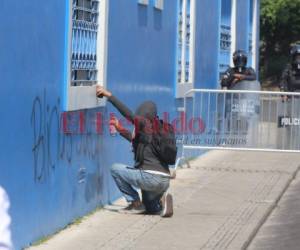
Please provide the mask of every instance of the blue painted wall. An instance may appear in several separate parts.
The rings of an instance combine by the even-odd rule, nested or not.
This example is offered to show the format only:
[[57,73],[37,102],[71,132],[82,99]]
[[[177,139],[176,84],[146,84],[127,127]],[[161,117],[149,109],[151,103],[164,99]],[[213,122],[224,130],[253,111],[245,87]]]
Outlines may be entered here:
[[[68,135],[61,133],[59,128],[60,116],[64,100],[65,74],[65,24],[68,10],[66,1],[59,0],[43,1],[18,1],[2,0],[0,4],[1,10],[9,15],[1,15],[0,20],[1,47],[0,68],[2,82],[1,99],[0,166],[1,170],[0,183],[8,192],[11,202],[12,229],[13,239],[16,249],[25,246],[41,237],[52,233],[65,226],[74,219],[87,213],[97,207],[117,198],[119,194],[109,174],[109,166],[115,162],[132,163],[130,144],[118,137],[111,138],[106,130],[104,135],[87,134],[83,135]],[[152,99],[158,103],[160,111],[173,111],[174,98],[176,34],[176,11],[177,5],[174,0],[165,0],[164,11],[158,11],[151,5],[144,7],[138,5],[136,0],[124,1],[110,0],[108,59],[108,74],[107,87],[133,108],[144,99]],[[88,119],[94,120],[96,112],[100,111],[106,114],[114,110],[109,103],[106,108],[82,111]],[[93,131],[93,125],[89,125],[88,130]],[[73,113],[76,121],[77,113]]]
[[195,88],[217,88],[218,84],[219,64],[220,32],[221,0],[202,0],[200,1],[196,1],[196,9],[197,13],[196,17],[197,21],[196,30],[195,65]]
[[249,12],[250,4],[250,0],[237,0],[237,15],[236,34],[236,40],[237,38],[236,45],[237,49],[239,49],[243,50],[247,52],[249,47],[249,30],[250,10]]
[[[147,7],[143,5],[139,5],[133,0],[127,1],[111,0],[110,4],[109,41],[109,49],[108,80],[109,88],[119,97],[131,99],[130,107],[134,107],[144,99],[152,99],[162,104],[163,108],[165,103],[171,106],[174,104],[175,65],[176,40],[177,32],[175,23],[177,19],[176,11],[177,7],[176,1],[172,0],[168,0],[164,1],[164,11],[156,10],[151,4]],[[160,106],[160,112],[165,111]]]
[[[195,71],[194,88],[202,88],[213,89],[218,88],[219,84],[220,40],[221,7],[221,0],[202,0],[200,1],[196,1],[196,28],[195,41],[196,39],[195,48]],[[200,107],[200,103],[201,99],[199,94],[194,94],[194,103],[191,97],[187,99],[187,108],[186,117],[188,122],[194,117],[205,117],[207,113],[207,107],[202,107],[201,112],[198,108],[194,113],[191,106]],[[199,154],[202,154],[206,151],[200,150],[187,150],[185,153],[186,158],[199,156]],[[190,130],[188,130],[187,136],[189,139],[194,138]],[[183,102],[179,101],[177,105],[179,106],[183,106]],[[179,155],[181,155],[181,147],[180,149]]]
[[232,4],[232,0],[222,0],[221,3],[221,23],[227,25],[231,26],[231,18]]
[[[62,228],[73,220],[91,211],[97,207],[112,201],[120,195],[115,186],[109,172],[110,165],[116,162],[133,163],[130,144],[118,136],[113,138],[109,135],[107,126],[104,126],[104,134],[95,134],[95,121],[98,111],[107,116],[116,110],[108,103],[106,107],[81,111],[86,118],[86,134],[66,134],[61,131],[61,114],[65,100],[66,78],[66,57],[69,43],[66,39],[68,31],[69,2],[60,0],[42,1],[35,0],[14,2],[10,0],[1,0],[0,5],[2,12],[10,14],[0,16],[0,48],[0,68],[2,84],[0,103],[1,107],[0,142],[0,185],[4,187],[8,193],[11,201],[12,233],[16,250]],[[183,103],[174,97],[177,72],[176,64],[178,21],[178,0],[164,0],[164,11],[153,8],[153,1],[147,6],[137,4],[137,0],[110,0],[109,13],[107,81],[107,88],[134,109],[142,100],[151,99],[158,103],[159,113],[168,112],[172,118],[177,113],[175,109]],[[195,65],[195,88],[217,88],[219,75],[219,58],[221,10],[221,0],[196,0],[197,13]],[[237,43],[246,48],[248,36],[246,26],[239,26],[241,31]],[[238,0],[240,21],[246,18],[242,13],[249,12],[243,0]],[[69,114],[78,123],[79,112]]]
[[[221,21],[220,26],[224,26],[224,28],[229,33],[230,35],[231,31],[226,29],[225,28],[229,28],[231,29],[231,20],[232,14],[231,16],[232,8],[232,0],[222,0],[221,3]],[[231,48],[229,45],[229,48],[225,49],[220,48],[220,55],[219,59],[220,65],[220,75],[225,72],[230,65],[231,59]],[[222,28],[221,31],[219,32],[222,32]]]

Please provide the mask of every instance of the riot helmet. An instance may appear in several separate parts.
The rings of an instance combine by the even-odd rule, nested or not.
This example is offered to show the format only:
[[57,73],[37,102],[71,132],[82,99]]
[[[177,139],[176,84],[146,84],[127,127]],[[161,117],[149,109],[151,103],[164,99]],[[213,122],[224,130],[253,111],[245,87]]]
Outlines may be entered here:
[[247,54],[242,50],[238,50],[234,52],[233,57],[233,62],[235,67],[239,69],[240,72],[246,67],[247,63]]
[[298,44],[294,44],[291,49],[292,62],[290,63],[292,63],[292,67],[296,70],[300,70],[300,43],[296,43]]

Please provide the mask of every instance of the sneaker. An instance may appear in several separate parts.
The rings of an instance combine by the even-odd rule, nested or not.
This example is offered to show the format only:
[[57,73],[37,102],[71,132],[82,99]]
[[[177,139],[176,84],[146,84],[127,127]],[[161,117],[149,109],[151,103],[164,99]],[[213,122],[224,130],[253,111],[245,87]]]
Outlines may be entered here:
[[161,199],[162,208],[161,217],[172,217],[173,215],[173,199],[171,194],[167,193],[165,193]]
[[126,208],[119,210],[119,212],[126,214],[144,214],[146,211],[145,207],[143,203],[139,201],[134,201],[136,202],[133,202],[126,207]]

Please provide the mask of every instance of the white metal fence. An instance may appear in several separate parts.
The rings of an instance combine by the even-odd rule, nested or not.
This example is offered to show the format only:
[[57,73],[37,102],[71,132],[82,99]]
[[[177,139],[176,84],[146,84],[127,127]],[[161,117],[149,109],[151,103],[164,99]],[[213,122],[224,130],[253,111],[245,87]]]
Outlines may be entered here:
[[180,159],[184,158],[187,150],[208,149],[258,151],[300,153],[300,93],[239,90],[221,90],[199,89],[192,89],[186,93],[184,98],[185,130],[179,141],[182,146],[182,155]]

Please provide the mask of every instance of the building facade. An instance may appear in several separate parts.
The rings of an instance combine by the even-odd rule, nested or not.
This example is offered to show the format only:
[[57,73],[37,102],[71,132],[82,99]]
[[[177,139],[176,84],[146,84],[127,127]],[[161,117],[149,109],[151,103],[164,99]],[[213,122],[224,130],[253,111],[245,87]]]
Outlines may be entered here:
[[157,103],[160,115],[167,112],[172,119],[178,117],[183,95],[189,88],[218,88],[220,75],[230,64],[232,52],[237,48],[249,51],[250,63],[256,70],[258,65],[259,13],[259,0],[82,0],[18,1],[2,0],[0,6],[5,15],[1,15],[0,29],[1,39],[0,70],[2,77],[1,105],[0,184],[8,193],[11,205],[10,212],[12,223],[11,227],[13,240],[16,250],[24,247],[41,238],[58,231],[77,218],[86,214],[98,207],[113,201],[120,196],[109,172],[110,165],[117,162],[132,164],[132,154],[129,143],[118,136],[110,136],[108,118],[117,111],[104,99],[97,99],[95,95],[95,84],[104,85],[134,110],[141,101],[151,99]]

